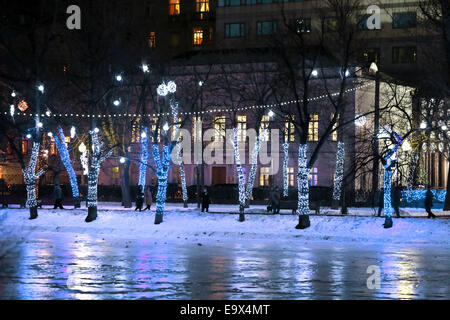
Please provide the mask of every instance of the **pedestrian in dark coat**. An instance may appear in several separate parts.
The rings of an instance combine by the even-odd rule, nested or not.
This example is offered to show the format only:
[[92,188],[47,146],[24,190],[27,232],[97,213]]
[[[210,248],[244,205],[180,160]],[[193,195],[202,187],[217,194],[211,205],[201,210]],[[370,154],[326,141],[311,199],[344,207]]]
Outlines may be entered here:
[[203,193],[202,194],[202,210],[200,211],[204,212],[206,209],[206,212],[209,212],[210,198],[207,190],[205,189]]
[[145,198],[146,208],[143,210],[151,210],[152,201],[152,197],[151,186],[147,186],[145,193]]
[[64,209],[62,203],[63,195],[61,187],[59,185],[55,185],[53,193],[54,200],[55,198],[54,209],[60,208],[58,209]]
[[275,187],[271,192],[270,197],[270,201],[272,208],[273,213],[275,214],[279,214],[280,210],[280,191],[278,187]]
[[378,215],[376,216],[380,217],[381,215],[381,213],[384,207],[384,189],[380,189],[382,190],[377,191],[377,197],[378,211]]
[[135,211],[138,211],[136,210],[142,211],[142,210],[144,199],[143,187],[141,186],[139,186],[136,198],[136,206]]
[[425,207],[426,211],[428,214],[427,218],[436,218],[436,216],[432,213],[431,209],[433,206],[433,194],[431,191],[429,185],[425,196]]
[[400,211],[399,209],[401,201],[401,190],[399,186],[395,186],[392,191],[392,197],[391,195],[392,203],[392,207],[394,208],[396,215],[397,218],[400,218]]

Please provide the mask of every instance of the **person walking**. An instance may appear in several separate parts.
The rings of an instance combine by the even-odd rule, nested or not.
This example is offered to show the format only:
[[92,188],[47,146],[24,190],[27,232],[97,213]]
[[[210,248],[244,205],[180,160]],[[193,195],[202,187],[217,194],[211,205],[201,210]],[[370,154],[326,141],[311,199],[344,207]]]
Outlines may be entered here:
[[201,212],[204,212],[206,209],[206,212],[209,212],[210,198],[207,189],[204,189],[203,193],[202,194],[202,208]]
[[377,197],[378,213],[377,217],[381,217],[381,213],[384,207],[384,189],[382,188],[381,190],[377,191]]
[[142,211],[142,210],[144,199],[143,187],[142,186],[138,186],[138,191],[136,197],[136,206],[135,211],[138,211],[136,210]]
[[280,191],[277,185],[272,191],[270,195],[270,201],[272,206],[272,210],[273,214],[279,214],[280,210]]
[[397,218],[401,218],[399,209],[401,201],[401,189],[399,186],[395,186],[392,191],[392,207],[394,208],[396,215]]
[[436,218],[436,216],[432,213],[431,209],[433,206],[433,194],[430,189],[430,185],[429,187],[428,185],[425,197],[425,207],[426,211],[428,214],[427,218]]
[[146,208],[143,210],[151,210],[152,201],[152,197],[151,186],[147,186],[145,193],[145,198]]
[[61,187],[57,184],[54,188],[53,194],[54,200],[55,198],[54,209],[60,208],[58,209],[64,209],[62,203],[63,194],[62,191]]

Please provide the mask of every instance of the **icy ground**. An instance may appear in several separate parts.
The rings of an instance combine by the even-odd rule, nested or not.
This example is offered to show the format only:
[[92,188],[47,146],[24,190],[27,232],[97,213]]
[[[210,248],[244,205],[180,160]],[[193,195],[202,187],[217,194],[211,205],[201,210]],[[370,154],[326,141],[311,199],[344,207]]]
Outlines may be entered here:
[[[163,225],[153,225],[154,212],[135,212],[112,203],[99,203],[99,220],[89,224],[83,222],[87,210],[39,210],[39,219],[28,221],[28,210],[12,209],[0,210],[0,299],[275,299],[450,299],[450,272],[449,219],[442,218],[434,219],[416,218],[394,219],[394,228],[382,229],[383,218],[372,217],[375,211],[366,209],[350,209],[351,217],[333,216],[330,209],[327,216],[311,216],[311,228],[304,230],[294,230],[297,218],[290,215],[266,215],[248,214],[244,223],[237,222],[237,207],[213,205],[211,214],[201,213],[192,205],[187,209],[169,203]],[[380,268],[380,288],[368,289],[367,284],[369,266]],[[252,207],[251,212],[262,211],[262,207]]]

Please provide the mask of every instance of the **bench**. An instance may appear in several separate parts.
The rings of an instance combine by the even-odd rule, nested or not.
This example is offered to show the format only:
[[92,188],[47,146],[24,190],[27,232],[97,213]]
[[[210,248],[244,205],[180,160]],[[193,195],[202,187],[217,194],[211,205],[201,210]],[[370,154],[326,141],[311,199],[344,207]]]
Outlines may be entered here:
[[[298,205],[297,201],[281,200],[280,203],[280,209],[285,209],[292,210],[292,211],[293,216],[296,212]],[[267,212],[272,212],[272,207],[269,205],[267,208]]]
[[[62,202],[63,206],[73,206],[74,208],[75,209],[80,207],[80,205],[81,199],[77,198],[69,197],[65,198],[63,198]],[[55,199],[53,198],[42,198],[37,201],[39,209],[40,207],[41,209],[43,205],[48,205],[53,206],[55,202]]]
[[[298,203],[297,201],[285,200],[281,200],[280,203],[280,209],[285,209],[292,210],[292,214],[295,215],[298,208]],[[322,204],[322,201],[310,201],[310,202],[309,206],[310,210],[315,210],[315,214],[320,214],[320,208]],[[267,208],[267,212],[272,212],[272,207],[269,205]]]
[[20,205],[20,207],[21,209],[26,207],[26,197],[20,197],[12,195],[7,195],[9,196],[5,196],[1,197],[2,207],[3,208],[8,208],[8,205],[16,204]]

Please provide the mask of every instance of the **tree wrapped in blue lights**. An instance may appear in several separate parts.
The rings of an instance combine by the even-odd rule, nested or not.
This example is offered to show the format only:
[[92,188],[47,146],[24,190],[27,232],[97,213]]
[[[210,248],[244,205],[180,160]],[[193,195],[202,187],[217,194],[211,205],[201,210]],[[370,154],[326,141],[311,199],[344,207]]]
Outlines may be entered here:
[[31,156],[27,167],[23,171],[24,178],[26,186],[27,194],[27,205],[29,206],[30,214],[30,220],[38,217],[37,209],[38,203],[37,205],[36,190],[36,183],[40,176],[42,176],[45,172],[45,170],[42,170],[36,173],[37,160],[39,153],[40,143],[34,141],[33,143]]
[[244,210],[246,202],[246,198],[245,179],[243,168],[241,162],[240,156],[240,152],[238,140],[238,129],[233,127],[233,133],[232,142],[234,150],[234,155],[235,159],[238,178],[239,201],[240,206],[239,221],[244,223],[245,219]]
[[288,197],[289,186],[288,179],[288,168],[289,154],[288,156],[289,148],[289,142],[284,142],[283,147],[284,158],[283,159],[283,195],[284,197]]
[[261,141],[264,141],[266,136],[268,135],[268,130],[263,130],[263,131],[260,136],[256,136],[256,140],[255,145],[252,151],[251,164],[251,168],[250,170],[246,188],[246,206],[249,204],[251,199],[254,185],[255,178],[258,166],[258,157],[260,152],[261,146]]
[[79,198],[79,190],[77,182],[77,178],[75,172],[73,168],[72,163],[67,146],[65,142],[65,136],[62,127],[58,126],[56,134],[53,136],[58,152],[63,163],[68,173],[71,186],[72,194],[73,198]]
[[102,162],[112,155],[113,148],[106,152],[105,151],[102,145],[99,141],[98,134],[98,130],[91,130],[90,133],[93,147],[91,159],[91,165],[89,169],[88,178],[88,192],[87,197],[88,215],[85,220],[86,222],[90,222],[94,221],[97,217],[97,211],[98,193],[97,189],[98,185],[98,178]]
[[299,218],[299,222],[295,229],[305,229],[310,227],[309,212],[309,189],[308,178],[310,170],[307,165],[307,144],[299,144],[298,163],[298,173],[297,177],[298,185],[298,207],[297,211]]
[[155,173],[158,179],[158,184],[156,200],[156,205],[155,224],[159,224],[163,222],[163,218],[166,199],[167,186],[168,182],[168,175],[170,167],[171,155],[171,148],[168,144],[163,146],[163,154],[161,160],[158,144],[154,143],[152,146],[152,154],[156,167]]
[[382,162],[384,170],[384,203],[385,219],[384,228],[391,228],[393,225],[392,216],[391,193],[391,187],[392,169],[395,167],[396,163],[395,155],[403,140],[403,138],[395,132],[392,132],[392,135],[395,140],[395,146],[389,150],[386,155],[382,158]]
[[141,156],[139,170],[139,178],[138,185],[143,189],[141,190],[145,190],[146,181],[147,165],[146,165],[148,161],[149,156],[148,149],[148,128],[144,127],[142,130],[140,142],[141,142]]
[[333,207],[335,208],[337,207],[340,200],[342,192],[342,187],[344,171],[345,149],[345,145],[343,142],[339,141],[337,147],[336,162],[336,166],[334,176],[334,182],[332,200],[333,198]]

